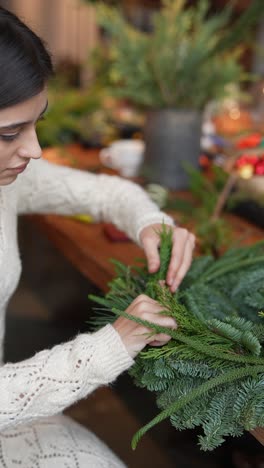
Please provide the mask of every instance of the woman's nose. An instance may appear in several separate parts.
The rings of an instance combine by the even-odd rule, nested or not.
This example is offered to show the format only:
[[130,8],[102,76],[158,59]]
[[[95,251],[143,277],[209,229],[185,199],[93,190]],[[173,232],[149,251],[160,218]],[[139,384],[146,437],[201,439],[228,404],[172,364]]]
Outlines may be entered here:
[[42,152],[38,139],[37,134],[35,129],[33,129],[25,135],[25,140],[22,145],[19,149],[19,156],[24,157],[32,159],[37,159],[41,158]]

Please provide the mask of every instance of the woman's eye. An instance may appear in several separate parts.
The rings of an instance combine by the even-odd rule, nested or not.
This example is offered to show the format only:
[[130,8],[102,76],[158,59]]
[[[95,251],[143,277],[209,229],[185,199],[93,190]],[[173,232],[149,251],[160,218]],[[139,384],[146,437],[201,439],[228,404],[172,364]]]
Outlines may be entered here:
[[43,116],[39,118],[37,122],[37,124],[41,123],[41,122],[46,120],[45,116]]
[[1,140],[4,141],[9,142],[15,140],[19,135],[19,133],[14,133],[16,134],[4,134],[0,135]]

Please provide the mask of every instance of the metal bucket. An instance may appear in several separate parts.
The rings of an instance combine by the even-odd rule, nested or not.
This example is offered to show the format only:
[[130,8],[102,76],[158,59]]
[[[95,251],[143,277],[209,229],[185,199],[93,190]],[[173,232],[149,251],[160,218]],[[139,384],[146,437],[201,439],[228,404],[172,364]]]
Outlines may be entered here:
[[201,133],[202,115],[197,111],[181,110],[171,109],[172,110],[151,111],[147,117],[144,133],[144,137],[146,145],[145,158],[143,172],[148,180],[152,182],[158,183],[170,189],[178,190],[183,189],[187,189],[189,184],[188,177],[183,167],[184,162],[187,162],[196,168],[199,166],[200,141]]

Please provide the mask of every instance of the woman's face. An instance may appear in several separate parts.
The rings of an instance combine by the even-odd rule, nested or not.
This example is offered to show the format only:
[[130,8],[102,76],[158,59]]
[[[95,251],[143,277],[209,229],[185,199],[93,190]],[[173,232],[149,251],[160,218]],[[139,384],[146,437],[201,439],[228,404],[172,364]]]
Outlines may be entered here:
[[25,170],[31,158],[38,159],[42,156],[36,132],[36,124],[43,116],[47,108],[47,91],[45,89],[37,95],[19,104],[0,110],[0,185],[7,185],[13,182],[17,177],[21,173]]

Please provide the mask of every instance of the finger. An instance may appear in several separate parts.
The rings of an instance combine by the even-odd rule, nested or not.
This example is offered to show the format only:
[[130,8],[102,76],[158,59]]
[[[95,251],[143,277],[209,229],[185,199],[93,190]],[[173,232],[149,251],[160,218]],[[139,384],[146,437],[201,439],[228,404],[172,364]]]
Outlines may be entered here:
[[172,328],[177,328],[177,324],[174,318],[169,315],[169,311],[167,312],[165,307],[161,305],[156,301],[144,295],[139,295],[127,309],[128,313],[148,322],[165,327]]
[[149,338],[151,339],[150,340],[148,344],[152,346],[161,346],[167,343],[171,340],[171,336],[164,334],[158,334]]
[[154,273],[154,272],[158,271],[160,265],[159,250],[158,251],[159,244],[159,240],[158,236],[154,234],[150,237],[145,237],[143,241],[142,239],[142,244],[144,249],[147,260],[148,269],[150,273]]
[[138,303],[154,303],[152,302],[157,303],[157,301],[156,301],[150,297],[145,294],[141,294],[139,295],[132,301],[131,306],[132,304],[134,305]]
[[189,233],[186,229],[176,228],[173,234],[173,244],[170,263],[169,266],[166,281],[169,286],[172,286],[176,276],[177,272],[181,265],[183,258],[185,247],[189,234]]
[[171,287],[171,292],[175,292],[179,286],[185,276],[191,265],[192,261],[192,257],[194,246],[192,240],[189,240],[186,245],[186,246],[182,263],[178,271],[177,271],[175,279]]
[[158,326],[173,330],[177,329],[177,324],[174,318],[165,315],[161,315],[156,313],[151,313],[153,314],[147,314],[144,316],[144,320],[148,321],[148,322]]
[[138,309],[140,305],[140,311],[142,308],[142,311],[146,310],[151,310],[152,307],[158,305],[158,302],[153,299],[145,294],[141,294],[138,296],[132,301],[127,310],[136,308]]
[[[173,285],[178,277],[179,270],[181,269],[183,263],[186,262],[186,257],[191,260],[186,270],[183,269],[185,275],[191,263],[193,251],[195,246],[195,239],[194,235],[185,230],[181,230],[186,232],[179,233],[174,241],[173,246],[170,264],[168,270],[166,281],[169,286]],[[178,281],[178,285],[181,283]]]
[[[170,317],[169,310],[167,310],[165,306],[161,306],[160,304],[153,300],[152,304],[150,301],[146,302],[141,302],[135,305],[130,312],[133,315],[138,317],[143,320],[157,324],[162,322],[162,326],[170,326],[173,324],[174,318]],[[167,319],[167,323],[165,323],[166,321]]]

